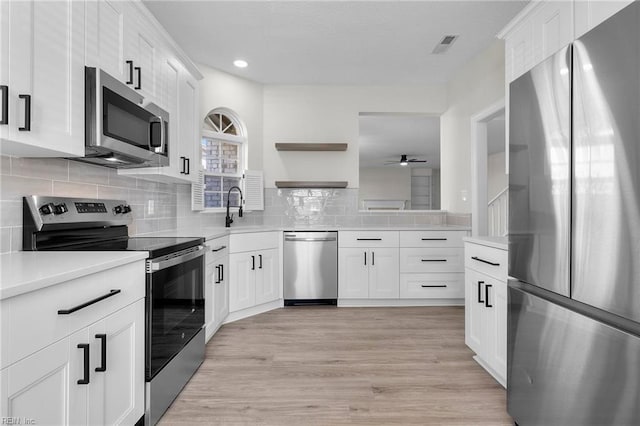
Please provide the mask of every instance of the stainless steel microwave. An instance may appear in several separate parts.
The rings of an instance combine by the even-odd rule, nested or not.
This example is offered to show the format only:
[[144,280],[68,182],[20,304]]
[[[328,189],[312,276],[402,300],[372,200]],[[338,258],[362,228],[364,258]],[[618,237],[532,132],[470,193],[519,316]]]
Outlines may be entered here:
[[128,86],[98,68],[85,67],[85,156],[74,160],[115,168],[155,167],[169,165],[169,113],[152,103],[144,104],[144,97]]

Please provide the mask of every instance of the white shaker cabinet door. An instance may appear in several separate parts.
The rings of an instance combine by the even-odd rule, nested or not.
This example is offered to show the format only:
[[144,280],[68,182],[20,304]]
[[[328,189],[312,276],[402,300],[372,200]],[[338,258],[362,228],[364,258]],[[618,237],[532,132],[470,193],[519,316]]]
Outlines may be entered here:
[[227,254],[216,262],[216,266],[218,266],[217,272],[219,275],[218,280],[214,280],[214,323],[216,328],[219,325],[225,320],[229,313],[229,281],[228,277],[229,271],[228,267],[229,265],[229,258]]
[[90,327],[88,335],[92,350],[91,365],[91,384],[89,398],[89,424],[134,424],[144,413],[144,356],[145,350],[144,331],[144,300],[140,300],[118,311]]
[[28,1],[2,2],[2,38],[1,49],[2,63],[0,85],[7,85],[8,107],[8,123],[2,126],[3,154],[40,157],[63,156],[80,156],[84,154],[84,77],[85,55],[85,3],[71,0],[53,2],[41,1]]
[[256,266],[256,294],[255,303],[256,305],[273,301],[278,299],[279,295],[279,281],[278,279],[279,271],[277,259],[278,257],[278,249],[269,249],[257,253]]
[[369,294],[369,272],[367,262],[368,250],[361,248],[339,248],[339,254],[338,271],[339,277],[338,286],[340,298],[368,298]]
[[482,313],[484,309],[484,281],[481,275],[471,269],[467,268],[465,272],[465,344],[477,354],[481,354],[483,328],[482,321]]
[[245,252],[243,253],[234,253],[229,256],[229,275],[231,279],[229,290],[229,311],[233,312],[255,306],[256,288],[255,288],[257,257],[255,252]]
[[378,248],[370,250],[369,279],[369,298],[374,298],[395,299],[399,298],[399,249],[395,248]]

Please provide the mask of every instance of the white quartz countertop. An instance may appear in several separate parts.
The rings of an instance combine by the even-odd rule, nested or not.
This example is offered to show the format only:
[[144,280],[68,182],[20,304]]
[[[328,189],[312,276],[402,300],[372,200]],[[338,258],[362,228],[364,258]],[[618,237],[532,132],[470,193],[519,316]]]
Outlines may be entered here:
[[147,251],[127,252],[72,252],[58,251],[36,252],[26,251],[4,254],[0,255],[0,300],[9,298],[105,270],[133,262],[146,259],[148,255]]
[[239,226],[227,228],[223,227],[188,227],[142,235],[140,236],[184,237],[203,237],[208,240],[232,234],[255,232],[284,231],[446,231],[469,231],[470,227],[450,225],[429,225],[409,227],[399,227],[385,226],[369,227],[365,226],[357,227],[325,226],[275,226],[260,225],[256,226]]
[[472,243],[491,247],[503,250],[508,250],[508,241],[507,237],[500,237],[478,236],[468,237],[463,238],[464,241]]

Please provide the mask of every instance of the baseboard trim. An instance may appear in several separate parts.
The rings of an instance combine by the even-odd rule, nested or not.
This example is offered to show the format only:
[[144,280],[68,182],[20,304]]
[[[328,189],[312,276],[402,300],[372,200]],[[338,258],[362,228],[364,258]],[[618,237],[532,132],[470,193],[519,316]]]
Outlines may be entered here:
[[283,307],[284,305],[283,299],[277,299],[277,300],[259,305],[249,308],[234,312],[229,313],[229,314],[222,324],[226,324],[259,314]]
[[432,306],[464,306],[464,299],[338,299],[338,307],[409,307]]

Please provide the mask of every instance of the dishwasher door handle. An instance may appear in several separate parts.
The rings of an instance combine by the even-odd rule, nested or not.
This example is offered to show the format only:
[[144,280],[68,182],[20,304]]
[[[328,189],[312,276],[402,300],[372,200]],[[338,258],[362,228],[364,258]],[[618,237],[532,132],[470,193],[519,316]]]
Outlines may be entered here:
[[285,241],[292,241],[313,242],[327,242],[334,241],[338,240],[334,237],[324,238],[310,238],[290,237],[285,237]]

